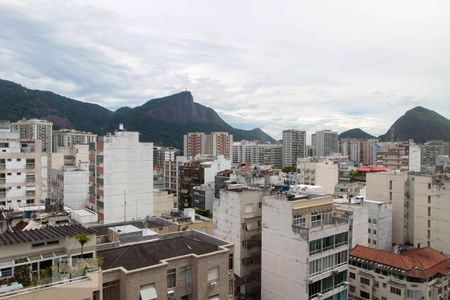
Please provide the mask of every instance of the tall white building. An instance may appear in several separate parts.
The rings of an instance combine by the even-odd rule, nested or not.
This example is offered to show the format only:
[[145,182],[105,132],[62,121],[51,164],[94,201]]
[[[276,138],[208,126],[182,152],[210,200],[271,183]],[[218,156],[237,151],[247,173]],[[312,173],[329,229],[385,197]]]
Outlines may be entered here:
[[139,132],[130,132],[126,131],[121,128],[113,134],[105,136],[96,144],[95,173],[96,199],[95,207],[101,220],[105,223],[111,223],[132,220],[142,219],[153,214],[153,144],[139,142]]
[[63,204],[73,209],[83,209],[88,205],[89,195],[89,175],[88,164],[86,163],[76,167],[63,167],[59,169],[51,169],[50,174],[50,199]]
[[392,251],[392,229],[393,215],[392,204],[385,203],[381,201],[369,200],[364,200],[363,204],[368,210],[368,241],[369,247],[387,251]]
[[239,295],[250,297],[247,299],[259,299],[261,284],[260,280],[261,266],[261,202],[265,191],[237,184],[236,184],[220,191],[220,199],[215,199],[213,207],[213,225],[214,235],[235,245],[233,257],[233,267],[236,278],[235,286]]
[[47,153],[41,151],[41,140],[35,140],[21,139],[18,132],[11,132],[9,123],[3,123],[0,129],[0,208],[16,208],[24,206],[36,205],[40,205],[44,202],[48,195],[48,184],[47,180],[48,170],[48,158]]
[[315,134],[315,142],[316,156],[321,157],[330,155],[334,153],[339,153],[338,133],[330,130],[320,130],[322,131],[317,131]]
[[52,152],[52,133],[53,123],[49,121],[45,120],[37,119],[23,119],[11,124],[11,128],[13,132],[18,132],[21,139],[30,140],[41,140],[41,148],[43,152]]
[[343,155],[348,157],[349,161],[354,162],[361,162],[362,160],[362,140],[357,139],[353,138],[345,138],[340,140],[339,139],[339,143],[340,153]]
[[282,166],[284,167],[295,166],[298,158],[302,158],[306,157],[306,132],[298,130],[290,129],[292,130],[283,130],[282,134],[283,156],[283,161]]
[[97,135],[90,132],[79,131],[71,129],[62,129],[58,130],[54,130],[52,136],[52,152],[56,152],[58,147],[71,147],[74,145],[94,143],[96,141]]
[[293,198],[281,194],[277,195],[264,197],[262,207],[262,259],[261,300],[277,299],[281,300],[302,299],[347,299],[347,277],[349,246],[348,236],[349,226],[347,219],[333,216],[333,199],[327,196],[315,197],[306,196]]

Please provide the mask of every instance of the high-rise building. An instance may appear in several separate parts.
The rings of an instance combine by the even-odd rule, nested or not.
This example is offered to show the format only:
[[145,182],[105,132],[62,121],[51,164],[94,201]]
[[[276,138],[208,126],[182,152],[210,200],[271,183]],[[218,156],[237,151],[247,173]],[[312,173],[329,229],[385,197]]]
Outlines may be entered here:
[[333,199],[328,196],[315,196],[311,195],[287,196],[283,194],[270,196],[264,197],[262,205],[262,260],[261,299],[278,299],[282,300],[295,299],[347,299],[347,278],[349,243],[349,228],[348,219],[333,216]]
[[450,229],[448,217],[450,213],[450,193],[450,180],[444,175],[439,174],[401,173],[389,172],[391,173],[372,173],[367,175],[367,198],[392,203],[393,209],[392,234],[392,242],[399,245],[408,244],[418,245],[419,244],[429,246],[441,251],[446,255],[450,255],[450,240],[446,237],[450,236]]
[[49,121],[45,120],[37,119],[24,119],[18,121],[11,124],[11,130],[20,134],[20,139],[31,140],[41,140],[41,148],[43,152],[52,152],[52,131],[53,123]]
[[330,130],[320,130],[322,131],[317,131],[315,134],[315,140],[316,156],[321,157],[330,155],[334,153],[339,153],[338,133]]
[[349,161],[358,163],[362,160],[361,157],[362,140],[358,139],[350,138],[339,139],[339,145],[340,153],[343,155],[348,157]]
[[376,162],[377,166],[385,167],[394,170],[407,171],[411,171],[420,172],[421,168],[421,153],[420,146],[415,144],[411,141],[407,142],[396,142],[380,143],[378,144],[379,148],[376,153]]
[[261,202],[265,191],[238,184],[234,185],[229,185],[224,189],[220,191],[220,199],[214,200],[213,217],[214,235],[221,239],[226,240],[235,245],[235,249],[233,259],[235,278],[235,284],[237,295],[251,299],[260,299],[261,286]]
[[282,135],[282,166],[285,167],[295,166],[298,158],[302,158],[306,157],[306,132],[298,130],[290,129],[292,130],[283,130]]
[[423,169],[432,169],[436,164],[438,157],[442,155],[450,155],[450,142],[445,142],[441,140],[435,140],[433,141],[429,141],[425,143],[421,146],[421,164]]
[[254,141],[253,142],[245,141],[241,141],[239,142],[233,142],[233,163],[250,163],[264,165],[269,165],[275,168],[282,168],[282,144],[270,144],[262,143]]
[[86,132],[69,129],[62,129],[58,130],[54,130],[52,134],[52,152],[57,152],[57,147],[70,147],[74,145],[94,143],[96,141],[97,135],[90,132]]
[[373,151],[374,153],[374,145],[377,141],[374,139],[369,139],[367,140],[362,140],[361,143],[360,147],[361,149],[361,153],[360,158],[362,163],[366,166],[371,166],[376,165],[376,161],[372,158],[374,158]]
[[201,132],[188,132],[184,137],[184,151],[183,155],[189,158],[193,158],[198,155],[204,155],[213,157],[224,156],[226,159],[231,160],[233,151],[232,149],[233,143],[233,135],[226,132],[212,132],[208,134]]
[[10,132],[9,123],[3,123],[0,129],[0,208],[9,208],[13,209],[25,206],[36,205],[42,205],[48,196],[48,153],[42,152],[41,141],[38,139],[21,139],[18,132]]
[[125,131],[122,126],[113,134],[109,134],[98,140],[96,144],[95,155],[91,157],[91,170],[95,168],[95,177],[91,177],[91,181],[95,186],[95,201],[92,206],[98,213],[99,219],[105,223],[110,223],[143,218],[153,215],[153,144],[139,142],[139,132],[133,132]]

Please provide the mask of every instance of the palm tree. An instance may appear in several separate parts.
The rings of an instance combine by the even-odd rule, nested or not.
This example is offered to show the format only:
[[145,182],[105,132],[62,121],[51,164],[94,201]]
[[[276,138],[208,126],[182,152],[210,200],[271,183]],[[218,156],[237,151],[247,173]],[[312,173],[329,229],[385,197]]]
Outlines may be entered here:
[[77,234],[75,237],[80,244],[81,246],[81,258],[83,258],[83,252],[84,244],[85,244],[90,241],[90,237],[84,233],[79,233],[81,234]]

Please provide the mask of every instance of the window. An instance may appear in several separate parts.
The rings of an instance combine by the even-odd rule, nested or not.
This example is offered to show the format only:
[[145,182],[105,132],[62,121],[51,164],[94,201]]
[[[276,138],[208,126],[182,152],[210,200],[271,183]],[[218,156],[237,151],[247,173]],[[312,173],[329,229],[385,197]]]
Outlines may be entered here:
[[372,243],[374,245],[378,244],[377,243],[376,240],[373,240]]
[[92,299],[95,300],[100,300],[100,293],[97,289],[97,291],[94,291],[92,295]]
[[349,272],[349,276],[351,279],[355,279],[356,277],[355,273],[351,272]]
[[428,203],[431,203],[431,196],[429,194],[428,199]]
[[17,176],[21,176],[21,173],[19,172],[18,171]]
[[431,214],[431,207],[428,207],[428,215],[430,218]]
[[233,253],[230,253],[229,255],[229,259],[228,264],[229,270],[233,269]]
[[431,220],[428,220],[428,228],[432,227],[431,226]]
[[427,230],[427,239],[430,239],[430,230]]
[[295,214],[293,217],[293,221],[294,225],[303,226],[305,226],[306,218],[301,214]]
[[120,298],[120,281],[115,281],[111,282],[105,283],[103,285],[103,299],[106,300],[119,300]]
[[383,288],[386,288],[387,284],[385,283],[382,284]]
[[373,234],[377,234],[377,232],[375,228],[373,231]]
[[32,248],[42,247],[45,246],[45,243],[43,242],[39,243],[36,243],[32,244]]
[[181,300],[191,300],[192,299],[192,295],[190,293],[189,295],[185,295],[181,297]]
[[370,279],[363,277],[362,278],[361,276],[360,281],[361,284],[370,285]]
[[176,269],[169,269],[167,272],[167,286],[168,288],[172,288],[176,287]]
[[191,266],[180,267],[180,283],[182,286],[191,284],[192,282],[192,270]]
[[403,294],[401,292],[401,289],[391,286],[390,288],[390,292],[393,294],[399,295]]
[[368,223],[371,223],[371,218],[368,218]]
[[371,229],[369,227],[368,232],[369,233],[371,233]]
[[360,297],[364,299],[370,299],[370,294],[364,291],[360,291]]
[[390,180],[389,189],[392,190],[392,180]]
[[375,219],[373,219],[372,222],[373,224],[377,224],[377,220]]
[[349,292],[351,293],[355,293],[356,289],[355,286],[351,285],[349,287]]
[[208,282],[215,281],[217,281],[219,278],[219,267],[216,267],[208,269]]
[[12,275],[12,268],[6,268],[4,269],[0,269],[0,278],[5,277],[11,277]]

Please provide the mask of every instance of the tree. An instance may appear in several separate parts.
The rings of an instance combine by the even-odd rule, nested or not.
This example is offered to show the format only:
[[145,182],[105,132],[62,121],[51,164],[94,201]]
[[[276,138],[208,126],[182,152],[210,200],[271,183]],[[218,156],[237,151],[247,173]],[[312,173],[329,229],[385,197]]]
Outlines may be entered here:
[[90,241],[90,237],[84,233],[79,233],[81,234],[77,234],[75,237],[80,244],[81,246],[81,258],[83,258],[84,243],[85,244]]

